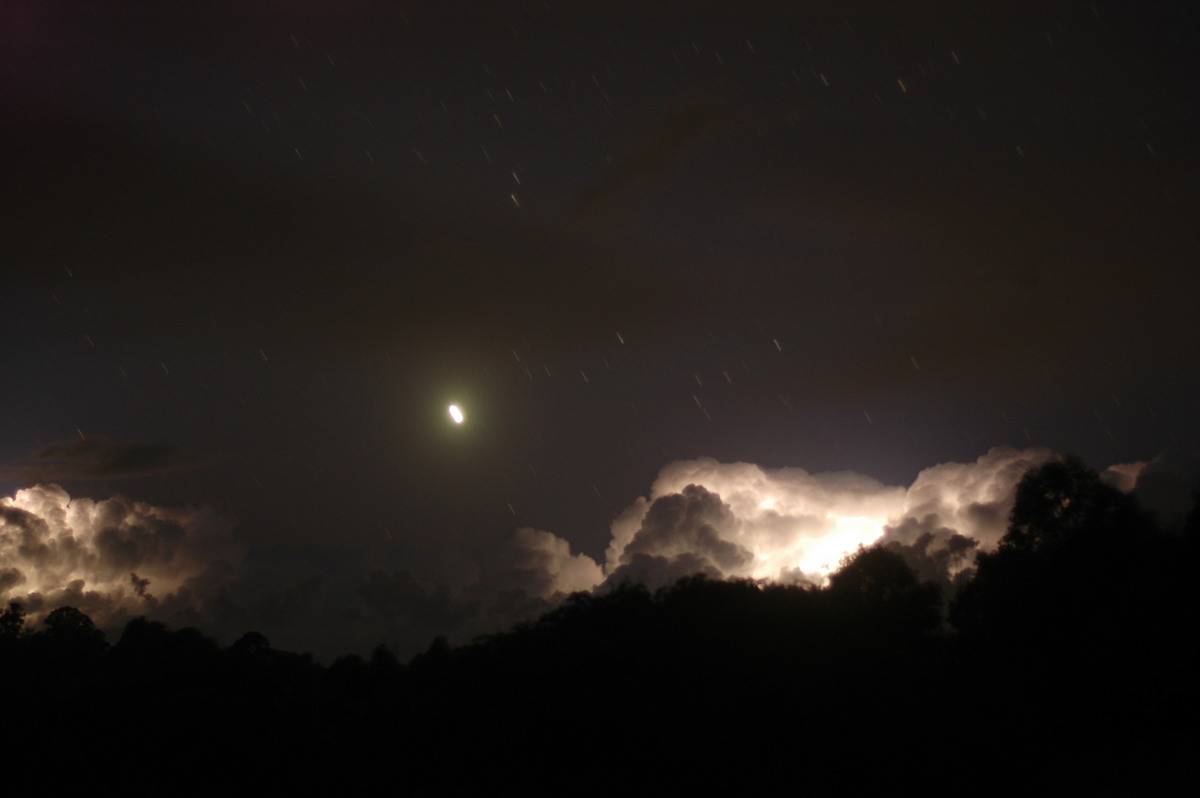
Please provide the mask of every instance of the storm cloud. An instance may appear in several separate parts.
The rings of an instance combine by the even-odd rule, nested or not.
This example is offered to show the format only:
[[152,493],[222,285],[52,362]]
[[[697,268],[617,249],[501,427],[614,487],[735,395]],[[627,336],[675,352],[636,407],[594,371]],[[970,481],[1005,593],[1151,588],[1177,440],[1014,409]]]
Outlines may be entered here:
[[234,520],[209,507],[159,507],[117,496],[97,501],[87,498],[73,498],[59,485],[48,484],[17,491],[13,497],[0,498],[0,593],[6,601],[19,601],[33,617],[62,605],[72,605],[91,615],[100,627],[139,614],[163,615],[182,601],[191,607],[210,598],[214,574],[230,572],[243,556],[243,549],[233,536]]
[[923,579],[949,585],[969,575],[976,552],[994,549],[1004,533],[1018,482],[1027,470],[1054,457],[1050,450],[998,447],[969,463],[944,463],[922,471],[910,487],[891,486],[854,472],[811,473],[799,468],[768,469],[749,463],[721,463],[709,458],[674,462],[662,468],[647,497],[639,498],[614,520],[604,574],[611,584],[635,580],[657,588],[687,574],[702,573],[715,578],[743,578],[819,584],[859,547],[878,543],[901,553]]
[[[34,618],[62,604],[74,605],[108,628],[138,614],[196,626],[227,637],[252,629],[313,637],[309,647],[327,656],[354,646],[364,651],[383,641],[407,657],[440,635],[458,643],[536,618],[572,594],[639,582],[655,590],[688,575],[819,585],[861,546],[882,545],[900,554],[922,580],[940,584],[947,594],[971,576],[976,554],[995,549],[1005,530],[1019,481],[1028,470],[1056,456],[1050,450],[999,448],[967,463],[944,463],[922,471],[910,487],[888,485],[854,472],[811,473],[799,468],[771,469],[748,463],[724,463],[708,458],[672,462],[662,468],[648,495],[636,499],[611,523],[611,537],[603,565],[552,532],[521,526],[490,548],[455,582],[436,572],[325,560],[324,570],[314,561],[269,563],[243,551],[233,534],[234,520],[205,507],[156,507],[119,496],[103,500],[73,499],[57,485],[40,485],[0,500],[0,599],[21,602]],[[1110,477],[1126,490],[1136,487],[1142,463],[1113,468]]]
[[35,452],[23,462],[8,466],[1,471],[6,478],[45,483],[73,481],[127,479],[158,475],[206,464],[208,460],[195,453],[172,444],[152,442],[112,440],[97,436],[85,436],[56,441]]

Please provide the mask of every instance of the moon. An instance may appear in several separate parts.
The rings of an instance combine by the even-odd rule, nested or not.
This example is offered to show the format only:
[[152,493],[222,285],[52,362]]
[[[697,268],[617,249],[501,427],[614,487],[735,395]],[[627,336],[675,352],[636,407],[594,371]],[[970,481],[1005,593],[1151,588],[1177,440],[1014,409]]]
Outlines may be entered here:
[[461,409],[455,404],[451,404],[448,408],[449,415],[455,424],[462,424],[465,418]]

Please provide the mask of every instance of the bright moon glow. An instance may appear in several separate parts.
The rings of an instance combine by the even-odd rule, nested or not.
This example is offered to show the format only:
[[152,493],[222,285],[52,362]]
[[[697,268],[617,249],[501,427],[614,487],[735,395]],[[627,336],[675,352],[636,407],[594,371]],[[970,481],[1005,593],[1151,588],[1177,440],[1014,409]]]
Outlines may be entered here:
[[462,424],[464,420],[464,416],[460,408],[455,404],[450,404],[448,410],[449,414],[455,424]]

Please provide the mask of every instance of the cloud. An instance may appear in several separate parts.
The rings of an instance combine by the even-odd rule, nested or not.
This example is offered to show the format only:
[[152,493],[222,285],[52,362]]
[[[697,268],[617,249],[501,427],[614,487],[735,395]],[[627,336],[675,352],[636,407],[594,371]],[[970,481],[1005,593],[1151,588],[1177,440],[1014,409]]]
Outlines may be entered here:
[[603,580],[602,568],[587,555],[572,552],[567,541],[543,531],[522,527],[496,548],[470,584],[452,586],[405,568],[358,570],[353,562],[325,555],[318,561],[301,553],[246,551],[234,536],[235,520],[209,507],[160,507],[118,496],[100,500],[74,497],[57,484],[37,485],[0,499],[0,603],[20,602],[33,625],[57,606],[72,605],[90,616],[112,639],[132,617],[144,615],[177,627],[196,626],[219,638],[232,639],[248,630],[267,631],[271,639],[333,657],[355,647],[365,651],[385,640],[407,657],[424,647],[435,635],[451,635],[458,643],[533,618],[553,607],[572,591],[589,590]]
[[976,552],[994,550],[1005,533],[1015,497],[1016,486],[1027,471],[1053,458],[1053,452],[1043,448],[1020,450],[998,446],[971,463],[945,463],[923,470],[906,492],[903,510],[885,525],[877,542],[900,554],[922,579],[951,588],[971,576]]
[[[820,583],[860,546],[879,543],[900,554],[923,579],[951,587],[969,577],[976,553],[994,549],[1005,532],[1017,485],[1027,470],[1054,457],[1050,450],[998,447],[969,463],[944,463],[922,471],[910,487],[891,486],[854,472],[811,473],[799,468],[768,469],[749,463],[722,463],[709,458],[673,462],[662,468],[647,497],[639,497],[614,520],[602,578],[608,585],[639,581],[653,588],[666,585],[683,576],[700,573],[716,578],[754,578],[789,583]],[[568,585],[563,567],[511,570],[509,578],[526,580],[524,589],[541,598],[601,584],[595,569],[579,567]],[[538,550],[568,555],[567,543],[549,533],[528,531]]]
[[438,634],[462,641],[533,619],[553,608],[572,592],[591,590],[603,581],[603,570],[593,559],[582,553],[572,553],[568,541],[545,531],[520,527],[489,556],[473,582],[454,590],[435,580],[418,577],[408,568],[392,571],[374,570],[358,582],[355,593],[365,606],[367,619],[379,620],[387,630],[389,643],[405,653],[417,650]]
[[419,578],[408,569],[392,571],[377,569],[369,573],[356,584],[355,592],[365,607],[368,618],[382,623],[383,629],[389,641],[403,641],[402,648],[424,644],[437,635],[449,635],[458,631],[479,614],[479,606],[467,597],[453,594],[446,587],[431,580]]
[[945,463],[923,470],[906,493],[903,511],[898,523],[903,524],[906,519],[916,519],[951,529],[978,541],[984,550],[994,548],[1004,534],[1014,498],[1016,485],[1028,470],[1052,459],[1056,455],[1048,449],[1040,448],[1018,450],[1007,447],[995,447],[972,463]]
[[[648,498],[639,499],[615,520],[607,553],[607,570],[612,574],[624,564],[623,557],[639,553],[678,556],[689,539],[697,545],[687,551],[704,556],[722,575],[787,580],[816,577],[837,567],[843,554],[877,538],[884,523],[903,506],[904,488],[886,486],[871,478],[849,472],[813,474],[798,468],[768,469],[749,463],[724,464],[708,458],[671,463],[661,470]],[[670,505],[679,501],[671,496],[681,496],[707,505],[708,529],[680,530],[664,536],[662,517]],[[720,502],[726,510],[718,513],[713,501]],[[720,549],[720,544],[736,546],[736,550]]]
[[648,505],[636,532],[616,557],[610,576],[614,583],[636,580],[657,588],[689,573],[703,573],[714,576],[729,575],[746,575],[754,560],[754,553],[739,543],[739,521],[721,497],[699,485],[689,484],[680,492],[663,496]]
[[556,600],[574,592],[590,590],[603,579],[603,569],[590,557],[581,553],[573,554],[567,541],[549,532],[526,527],[515,530],[510,540],[482,573],[480,582],[497,591],[520,591],[538,599]]
[[[1168,452],[1160,454],[1147,463],[1136,463],[1111,466],[1101,477],[1109,477],[1115,472],[1120,472],[1124,478],[1109,481],[1121,490],[1134,492],[1142,506],[1154,512],[1166,528],[1180,528],[1189,510],[1194,506],[1196,499],[1195,492],[1200,484],[1200,456],[1178,452]],[[1132,488],[1128,486],[1130,474],[1134,481]]]
[[[72,497],[58,485],[40,485],[0,499],[0,599],[20,601],[34,618],[64,604],[75,605],[111,633],[141,614],[178,626],[193,625],[230,640],[248,630],[267,631],[272,640],[329,658],[385,642],[405,658],[426,647],[437,634],[458,643],[538,617],[571,593],[635,582],[658,588],[690,574],[821,584],[858,546],[878,543],[900,554],[922,579],[952,588],[970,577],[976,553],[993,549],[1004,533],[1019,481],[1027,470],[1054,457],[1050,450],[995,448],[972,462],[941,464],[922,471],[910,487],[892,486],[853,472],[811,473],[799,468],[771,469],[748,463],[721,463],[707,457],[664,465],[646,497],[638,497],[611,524],[611,538],[603,566],[551,532],[523,526],[487,550],[456,584],[404,567],[361,567],[361,560],[299,553],[244,552],[233,536],[233,520],[207,507],[157,507],[118,496],[102,500]],[[1171,473],[1166,465],[1142,466],[1109,469],[1122,488],[1139,487],[1147,475]]]
[[71,497],[61,486],[50,484],[17,491],[12,497],[0,498],[0,596],[5,601],[19,601],[33,617],[65,604],[78,607],[104,628],[138,614],[162,615],[179,606],[182,595],[192,607],[213,594],[204,588],[215,572],[229,572],[244,554],[233,535],[234,521],[209,507],[157,507],[118,496],[98,501]]
[[1017,450],[1000,446],[969,463],[945,463],[922,471],[910,487],[890,486],[854,472],[811,473],[799,468],[766,469],[750,463],[721,463],[709,458],[674,462],[662,468],[647,497],[639,498],[615,519],[604,571],[609,584],[637,580],[655,588],[688,574],[819,583],[859,546],[879,543],[901,554],[922,578],[950,586],[968,577],[977,551],[994,549],[1005,531],[1017,484],[1027,470],[1050,459],[1054,453],[1044,449]]
[[129,441],[115,441],[100,437],[91,436],[65,439],[54,442],[36,452],[25,461],[5,468],[1,472],[6,479],[52,483],[71,481],[125,479],[157,475],[205,464],[205,459],[196,454],[170,444]]
[[33,626],[49,611],[68,604],[84,612],[114,640],[130,619],[143,615],[176,627],[195,626],[220,639],[232,639],[249,630],[261,630],[317,648],[335,625],[327,618],[328,578],[312,563],[259,551],[250,555],[235,535],[235,519],[208,506],[156,506],[119,496],[99,500],[73,497],[59,485],[40,484],[0,499],[0,603],[15,601],[23,605]]
[[[639,497],[613,521],[604,568],[582,553],[573,553],[568,542],[548,531],[519,528],[479,571],[477,581],[456,592],[404,572],[374,575],[370,581],[372,613],[391,620],[393,632],[420,629],[423,634],[454,633],[461,640],[543,614],[570,592],[604,589],[631,581],[656,589],[694,573],[716,578],[749,578],[788,583],[822,584],[859,545],[879,544],[901,555],[922,580],[942,585],[946,595],[971,577],[976,554],[995,549],[1005,532],[1018,484],[1027,471],[1056,457],[1049,449],[995,447],[972,462],[943,463],[921,471],[910,487],[891,486],[854,472],[811,473],[799,468],[770,469],[748,463],[722,463],[707,457],[664,465],[646,497]],[[1121,487],[1131,489],[1144,471],[1139,467]],[[1126,474],[1130,469],[1117,467],[1113,473]]]

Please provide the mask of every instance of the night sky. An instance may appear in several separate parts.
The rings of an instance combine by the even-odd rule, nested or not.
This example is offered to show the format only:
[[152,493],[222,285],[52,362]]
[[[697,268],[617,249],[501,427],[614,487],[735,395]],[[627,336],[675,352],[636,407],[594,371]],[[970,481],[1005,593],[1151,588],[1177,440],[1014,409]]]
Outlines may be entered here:
[[[0,541],[0,590],[34,608],[69,598],[104,621],[145,612],[228,636],[257,628],[278,645],[328,656],[385,642],[409,654],[436,634],[472,635],[546,605],[549,553],[586,571],[580,553],[603,566],[614,523],[670,464],[697,458],[867,479],[904,489],[937,464],[1075,453],[1095,468],[1146,462],[1191,490],[1200,438],[1197,15],[1186,2],[1000,2],[660,2],[61,2],[8,0],[0,17],[5,203],[0,291],[0,497],[50,483],[99,507],[82,554],[20,538],[54,510],[9,507]],[[446,412],[454,401],[468,417],[456,427]]]

